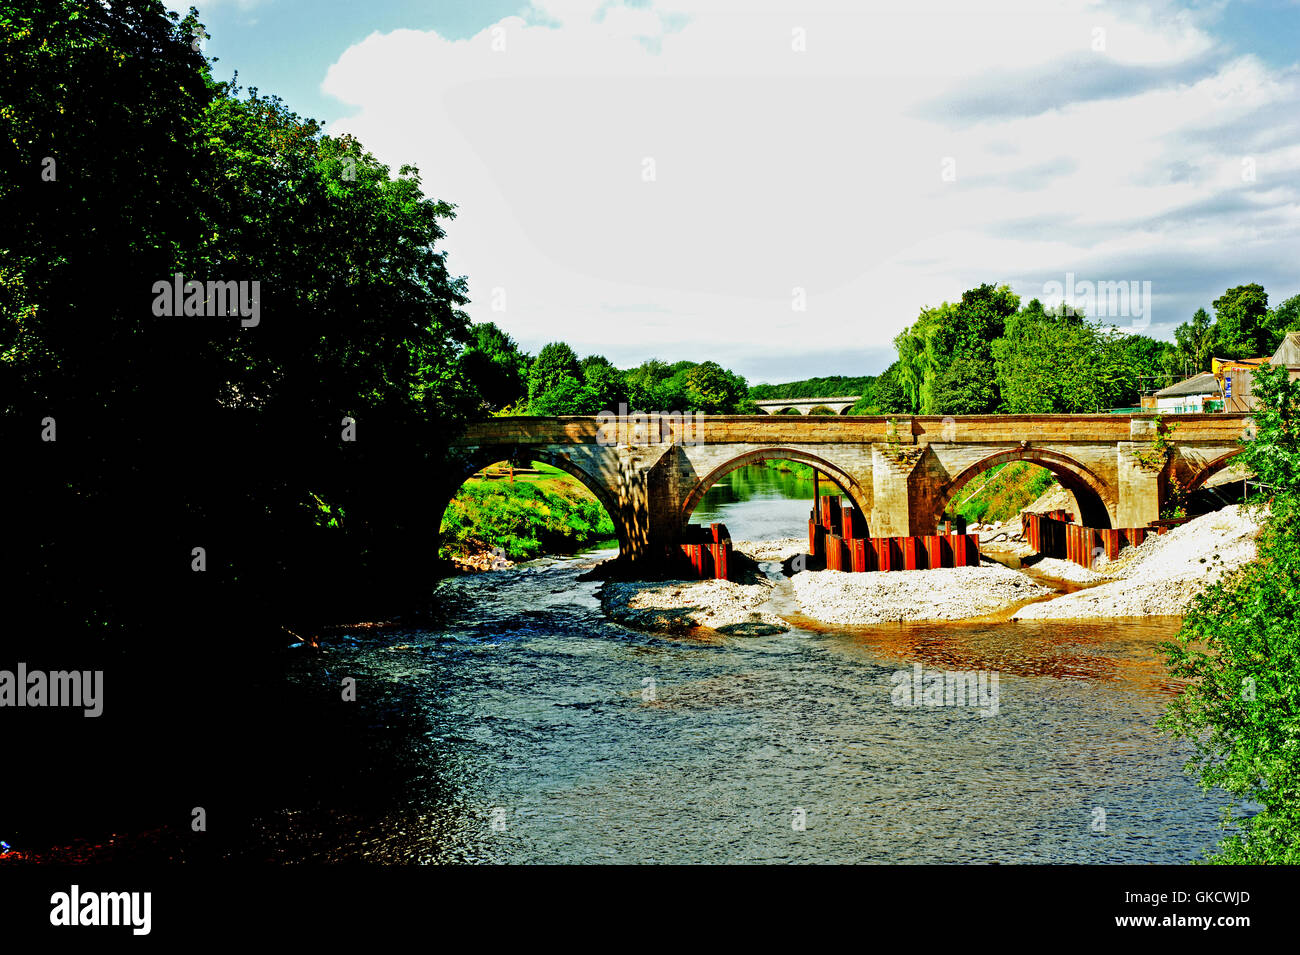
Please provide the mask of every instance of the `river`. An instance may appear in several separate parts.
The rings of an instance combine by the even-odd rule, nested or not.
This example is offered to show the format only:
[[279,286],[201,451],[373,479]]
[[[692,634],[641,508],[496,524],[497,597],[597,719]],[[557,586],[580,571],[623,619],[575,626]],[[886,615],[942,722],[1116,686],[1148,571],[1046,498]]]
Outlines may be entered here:
[[[320,781],[316,805],[266,813],[245,856],[286,860],[364,860],[388,862],[822,862],[1177,863],[1196,859],[1217,841],[1221,799],[1205,795],[1181,769],[1189,750],[1163,737],[1153,725],[1176,689],[1158,662],[1155,644],[1176,632],[1177,620],[890,625],[826,632],[803,630],[763,637],[670,637],[633,631],[603,619],[595,582],[578,582],[578,574],[614,551],[597,551],[443,582],[440,618],[431,629],[356,631],[327,641],[326,653],[295,657],[290,677],[303,688],[334,694],[341,673],[356,677],[358,693],[347,718],[367,761]],[[695,517],[724,520],[737,538],[798,536],[806,526],[808,502],[789,477],[750,467],[711,490]],[[986,718],[969,707],[899,707],[891,703],[892,675],[918,663],[927,669],[995,671],[999,678],[999,712]]]

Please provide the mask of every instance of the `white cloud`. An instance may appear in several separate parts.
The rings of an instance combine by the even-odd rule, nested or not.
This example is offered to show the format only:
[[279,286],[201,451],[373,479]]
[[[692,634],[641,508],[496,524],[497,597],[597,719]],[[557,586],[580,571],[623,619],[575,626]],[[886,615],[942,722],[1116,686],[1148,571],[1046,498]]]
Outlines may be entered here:
[[[372,35],[347,50],[329,70],[322,89],[357,108],[331,130],[352,132],[387,163],[416,162],[430,194],[458,203],[459,217],[448,229],[453,269],[470,276],[474,318],[498,321],[531,349],[556,338],[627,363],[650,356],[716,358],[736,367],[789,355],[791,378],[818,370],[799,365],[798,354],[858,354],[883,347],[917,312],[983,280],[1010,281],[1027,296],[1067,271],[1096,279],[1155,279],[1157,325],[1185,320],[1201,288],[1179,288],[1181,277],[1206,276],[1205,262],[1240,262],[1246,282],[1295,260],[1297,229],[1276,214],[1300,204],[1295,178],[1300,152],[1295,133],[1247,144],[1233,131],[1251,116],[1298,106],[1297,75],[1271,71],[1253,57],[1227,59],[1193,15],[1172,7],[1115,8],[1091,2],[971,4],[922,0],[874,13],[855,2],[666,2],[632,7],[595,0],[543,0],[526,18],[510,17],[463,41],[411,29]],[[505,289],[507,311],[490,311],[491,289]],[[808,312],[790,308],[795,287],[807,289]],[[1249,154],[1258,176],[1243,182],[1242,158]],[[940,178],[945,157],[955,161],[955,182]],[[653,160],[655,181],[644,181],[645,160]]]

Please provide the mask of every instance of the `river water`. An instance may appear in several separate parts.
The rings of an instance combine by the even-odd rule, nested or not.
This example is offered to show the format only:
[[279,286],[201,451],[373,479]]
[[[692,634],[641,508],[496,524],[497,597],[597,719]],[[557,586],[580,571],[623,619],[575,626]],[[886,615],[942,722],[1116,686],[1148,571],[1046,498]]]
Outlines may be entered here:
[[[1144,863],[1192,861],[1217,841],[1220,800],[1203,794],[1181,769],[1188,749],[1163,737],[1154,725],[1176,688],[1167,680],[1154,646],[1177,630],[1177,620],[888,625],[830,632],[799,630],[765,637],[667,636],[632,631],[602,617],[595,582],[578,583],[577,576],[613,550],[455,579],[440,585],[442,617],[431,629],[358,631],[327,641],[327,652],[295,659],[291,677],[301,688],[334,694],[341,674],[357,678],[357,702],[341,704],[363,762],[321,777],[313,803],[264,815],[249,854],[268,858],[400,862],[975,862]],[[696,519],[725,519],[735,538],[799,536],[806,527],[808,501],[788,478],[753,468],[709,492]],[[891,702],[892,676],[919,663],[926,670],[991,671],[999,676],[999,712],[986,717],[970,706],[902,707]]]

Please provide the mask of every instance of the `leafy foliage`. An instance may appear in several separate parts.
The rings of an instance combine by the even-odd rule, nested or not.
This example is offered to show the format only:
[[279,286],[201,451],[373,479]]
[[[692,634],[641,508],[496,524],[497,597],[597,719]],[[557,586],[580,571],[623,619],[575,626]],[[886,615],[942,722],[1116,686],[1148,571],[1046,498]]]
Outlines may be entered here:
[[[92,0],[0,0],[0,106],[8,126],[0,144],[0,261],[0,403],[15,452],[16,496],[29,504],[8,526],[4,572],[26,608],[72,633],[160,630],[204,607],[196,628],[358,613],[358,603],[418,600],[432,576],[430,474],[447,442],[479,400],[461,372],[459,355],[469,339],[465,281],[451,275],[440,247],[453,206],[424,197],[418,170],[405,166],[394,175],[350,137],[330,137],[275,98],[216,81],[194,40],[198,20],[169,14],[158,0],[105,4]],[[153,284],[179,273],[190,279],[258,283],[258,323],[244,328],[239,317],[155,316]],[[57,442],[41,445],[38,425],[46,416],[57,421]],[[193,546],[206,548],[208,570],[190,571]],[[356,422],[356,442],[341,441],[344,416]],[[86,554],[112,552],[112,560],[87,561]]]
[[949,506],[972,523],[987,521],[995,523],[1007,520],[1040,497],[1056,481],[1051,471],[1026,461],[1014,461],[990,469],[975,480],[982,480],[978,487],[968,484],[963,490],[963,498]]
[[1175,331],[1175,339],[1180,350],[1185,358],[1197,372],[1209,370],[1215,346],[1215,337],[1213,325],[1210,315],[1204,308],[1198,308],[1190,322],[1180,325]]
[[499,548],[512,560],[526,560],[548,553],[572,552],[590,543],[613,538],[615,531],[612,521],[602,506],[584,490],[576,489],[571,491],[525,482],[512,483],[495,482],[466,484],[448,506],[442,525],[440,551],[443,556],[472,553],[484,549]]
[[544,348],[533,363],[529,373],[530,391],[528,413],[536,415],[594,415],[603,412],[617,412],[621,404],[626,404],[629,411],[699,412],[713,414],[751,412],[753,407],[745,379],[711,361],[700,363],[684,361],[671,365],[653,358],[634,369],[620,371],[604,356],[588,356],[579,362],[570,347],[563,343],[553,343]]
[[528,375],[528,392],[530,403],[538,401],[546,392],[562,387],[580,387],[583,378],[582,370],[576,355],[570,346],[562,342],[553,342],[543,347],[530,365]]
[[899,362],[894,362],[882,374],[871,380],[859,399],[849,411],[849,415],[872,415],[877,416],[904,413],[910,410],[911,406],[908,398],[899,380]]
[[1122,333],[1111,326],[1089,322],[1082,313],[1065,305],[1046,310],[1036,298],[1022,306],[1008,287],[986,284],[963,293],[961,301],[923,309],[915,322],[894,338],[899,360],[879,378],[873,394],[858,403],[851,413],[974,414],[1005,413],[1043,414],[1092,412],[1136,404],[1143,392],[1172,382],[1177,364],[1174,346],[1140,335]]
[[762,384],[751,386],[749,390],[749,397],[756,401],[786,398],[792,399],[857,395],[865,395],[875,380],[873,376],[826,376],[779,384]]
[[492,322],[475,324],[472,328],[472,340],[461,358],[462,371],[466,378],[475,383],[487,410],[495,411],[514,404],[526,395],[526,376],[529,365],[528,356],[522,352],[513,338]]
[[1256,416],[1257,432],[1244,448],[1244,462],[1274,488],[1257,545],[1257,558],[1208,588],[1189,608],[1177,640],[1164,646],[1172,674],[1189,682],[1160,722],[1168,733],[1191,740],[1196,752],[1188,764],[1206,788],[1217,787],[1261,808],[1256,813],[1227,812],[1224,825],[1235,827],[1211,861],[1223,863],[1300,863],[1300,502],[1300,459],[1297,387],[1283,367],[1257,371],[1254,391],[1265,407]]
[[1179,370],[1208,371],[1211,357],[1230,358],[1259,358],[1273,355],[1288,332],[1300,330],[1300,295],[1291,296],[1273,309],[1267,309],[1268,296],[1263,287],[1256,283],[1229,288],[1212,303],[1215,313],[1213,321],[1204,309],[1198,309],[1190,322],[1180,325],[1174,332],[1182,365]]
[[1218,356],[1229,358],[1245,358],[1267,356],[1277,348],[1266,322],[1267,310],[1267,293],[1259,284],[1249,284],[1229,289],[1211,304],[1216,312],[1213,339],[1214,349]]

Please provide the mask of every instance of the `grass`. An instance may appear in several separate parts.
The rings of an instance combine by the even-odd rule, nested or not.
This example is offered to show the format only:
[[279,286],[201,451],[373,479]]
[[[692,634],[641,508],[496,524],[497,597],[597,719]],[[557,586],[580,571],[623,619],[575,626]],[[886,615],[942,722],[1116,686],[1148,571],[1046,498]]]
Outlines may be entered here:
[[[442,522],[439,553],[442,558],[459,557],[500,550],[512,561],[526,560],[548,553],[574,553],[581,548],[616,537],[612,520],[591,492],[566,472],[542,463],[532,464],[533,473],[516,473],[512,484],[508,478],[486,478],[483,471],[466,481],[448,506]],[[504,466],[495,466],[488,471],[504,470]]]
[[1002,522],[1012,517],[1043,494],[1056,481],[1050,471],[1038,465],[1023,461],[1016,461],[991,468],[967,483],[959,493],[959,498],[949,506],[971,523],[984,522]]

